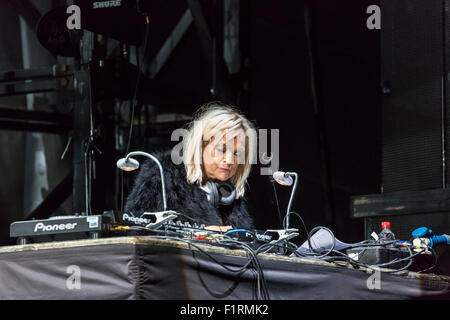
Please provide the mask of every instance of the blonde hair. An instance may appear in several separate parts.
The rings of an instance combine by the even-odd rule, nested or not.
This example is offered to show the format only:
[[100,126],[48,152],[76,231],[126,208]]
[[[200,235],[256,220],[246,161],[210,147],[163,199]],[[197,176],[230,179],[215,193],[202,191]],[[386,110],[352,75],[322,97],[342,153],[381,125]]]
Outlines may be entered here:
[[221,138],[225,135],[231,134],[233,138],[243,131],[246,135],[245,150],[245,163],[238,162],[238,167],[236,172],[230,181],[235,187],[237,192],[237,198],[243,197],[245,190],[245,184],[251,171],[251,166],[254,161],[256,150],[256,138],[255,129],[253,125],[239,110],[232,106],[216,102],[212,102],[202,106],[194,115],[193,119],[188,126],[188,134],[184,137],[183,156],[183,160],[187,175],[187,181],[192,184],[196,183],[201,184],[203,177],[202,163],[203,157],[203,142],[209,141],[213,138]]

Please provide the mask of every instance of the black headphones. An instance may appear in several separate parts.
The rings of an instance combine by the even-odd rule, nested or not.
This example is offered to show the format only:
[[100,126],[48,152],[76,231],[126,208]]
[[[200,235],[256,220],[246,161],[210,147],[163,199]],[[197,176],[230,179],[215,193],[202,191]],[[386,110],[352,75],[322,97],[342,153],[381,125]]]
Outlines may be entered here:
[[231,182],[227,181],[208,181],[204,187],[202,188],[207,194],[208,201],[215,207],[217,208],[221,205],[229,205],[233,203],[236,197],[236,190],[234,186]]

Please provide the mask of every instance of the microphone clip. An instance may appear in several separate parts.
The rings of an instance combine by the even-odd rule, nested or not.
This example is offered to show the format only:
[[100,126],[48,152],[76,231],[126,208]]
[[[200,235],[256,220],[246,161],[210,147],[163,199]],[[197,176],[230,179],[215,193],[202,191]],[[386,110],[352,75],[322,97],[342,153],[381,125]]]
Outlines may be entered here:
[[269,243],[273,244],[286,240],[286,241],[296,237],[299,235],[298,231],[299,230],[295,228],[291,228],[289,229],[285,229],[277,230],[269,229],[265,231],[267,232],[274,233],[278,234],[278,239],[273,240]]
[[146,225],[146,228],[154,230],[154,229],[158,229],[162,224],[167,223],[171,221],[176,218],[177,218],[177,215],[175,211],[169,210],[168,211],[152,212],[144,212],[141,216],[141,217],[146,216],[152,216],[156,219],[155,222],[152,222]]

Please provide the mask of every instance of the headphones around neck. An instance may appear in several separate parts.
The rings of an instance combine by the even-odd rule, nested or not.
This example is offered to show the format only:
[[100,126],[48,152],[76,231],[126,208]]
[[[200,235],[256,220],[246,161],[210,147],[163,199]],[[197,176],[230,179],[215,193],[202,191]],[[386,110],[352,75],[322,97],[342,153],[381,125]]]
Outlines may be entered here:
[[221,205],[229,205],[233,203],[236,197],[236,190],[234,186],[231,182],[227,181],[208,181],[202,188],[207,194],[208,201],[215,207],[217,208]]

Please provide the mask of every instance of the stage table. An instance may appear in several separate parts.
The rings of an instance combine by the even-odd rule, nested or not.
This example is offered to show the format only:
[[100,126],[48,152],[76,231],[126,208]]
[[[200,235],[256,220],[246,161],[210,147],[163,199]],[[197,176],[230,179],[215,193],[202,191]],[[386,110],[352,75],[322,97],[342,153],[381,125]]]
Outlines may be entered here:
[[[0,299],[105,299],[179,299],[208,300],[212,299],[251,300],[259,298],[255,270],[250,268],[240,273],[232,272],[248,262],[248,252],[238,249],[231,249],[205,243],[197,243],[198,249],[184,242],[141,236],[134,236],[41,243],[0,247]],[[420,274],[406,271],[395,274],[380,273],[376,275],[363,268],[356,269],[347,263],[331,263],[313,259],[297,258],[272,254],[258,254],[271,300],[373,299],[449,299],[449,277],[430,274]],[[220,262],[233,270],[227,270],[216,262]]]

